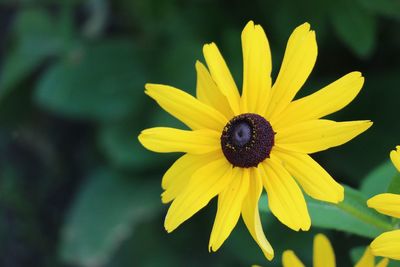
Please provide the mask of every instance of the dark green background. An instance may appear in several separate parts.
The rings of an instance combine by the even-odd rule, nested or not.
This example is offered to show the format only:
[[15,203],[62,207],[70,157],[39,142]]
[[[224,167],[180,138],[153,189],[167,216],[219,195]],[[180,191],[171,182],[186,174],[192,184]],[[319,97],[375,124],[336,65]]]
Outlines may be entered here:
[[[196,80],[194,65],[197,58],[204,62],[201,52],[203,43],[216,41],[237,81],[241,85],[242,58],[239,33],[250,19],[263,26],[268,36],[272,52],[274,78],[279,69],[287,39],[294,28],[307,20],[316,31],[319,53],[316,66],[300,94],[310,93],[351,71],[360,70],[366,78],[364,89],[350,106],[332,116],[336,120],[372,119],[375,126],[348,144],[314,156],[338,181],[357,188],[367,173],[387,158],[390,150],[400,143],[399,101],[400,95],[400,2],[396,0],[321,1],[317,0],[294,1],[284,0],[274,1],[150,0],[30,1],[0,1],[0,266],[117,266],[249,266],[256,263],[266,266],[280,266],[280,255],[284,249],[292,248],[311,267],[312,237],[320,228],[304,233],[296,233],[284,227],[270,215],[263,214],[264,229],[276,252],[275,261],[268,263],[240,220],[233,233],[217,253],[209,254],[206,248],[215,213],[215,201],[171,234],[164,232],[163,221],[167,207],[160,202],[161,176],[179,154],[157,154],[146,151],[138,143],[137,136],[141,129],[153,126],[181,126],[143,93],[145,82],[169,84],[193,93]],[[339,232],[326,232],[332,240],[340,266],[350,266],[350,250],[358,246],[366,245],[370,240]]]

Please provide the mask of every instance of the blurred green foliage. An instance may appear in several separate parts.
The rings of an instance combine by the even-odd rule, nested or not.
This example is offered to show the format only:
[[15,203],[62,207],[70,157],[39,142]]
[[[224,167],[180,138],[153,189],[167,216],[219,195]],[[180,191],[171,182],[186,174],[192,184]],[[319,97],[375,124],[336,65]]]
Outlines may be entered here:
[[[361,70],[366,78],[365,87],[353,104],[331,117],[338,120],[372,119],[375,127],[347,145],[314,156],[339,181],[361,190],[362,199],[387,190],[395,172],[390,163],[386,163],[389,151],[400,142],[399,104],[400,64],[400,4],[398,0],[282,1],[142,0],[4,1],[0,3],[1,40],[0,46],[0,266],[207,266],[249,266],[256,263],[266,266],[280,266],[280,255],[284,249],[294,249],[304,262],[311,263],[312,239],[315,232],[324,231],[331,237],[338,259],[338,266],[347,266],[360,255],[354,248],[369,244],[369,238],[316,227],[309,233],[296,233],[284,227],[264,209],[262,216],[265,231],[276,251],[276,258],[271,264],[266,261],[241,222],[218,253],[208,254],[207,244],[215,212],[215,202],[170,235],[163,230],[163,220],[167,207],[160,203],[160,183],[163,173],[178,155],[160,155],[146,151],[136,140],[141,129],[153,126],[183,126],[148,99],[143,92],[146,81],[169,84],[193,93],[196,79],[194,65],[196,59],[202,60],[201,52],[203,43],[214,41],[219,45],[237,81],[241,85],[241,62],[240,31],[250,18],[263,26],[267,33],[272,51],[275,78],[282,58],[287,38],[296,26],[308,20],[316,31],[319,47],[318,63],[300,95],[307,94],[353,70]],[[319,227],[328,228],[326,220],[319,220]],[[310,211],[319,208],[318,203],[310,203]],[[381,162],[385,163],[367,176]]]

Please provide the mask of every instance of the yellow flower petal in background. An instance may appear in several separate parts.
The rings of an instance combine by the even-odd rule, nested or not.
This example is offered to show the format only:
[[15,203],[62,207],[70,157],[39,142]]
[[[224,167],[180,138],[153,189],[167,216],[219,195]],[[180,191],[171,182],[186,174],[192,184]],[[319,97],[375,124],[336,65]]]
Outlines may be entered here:
[[222,114],[213,108],[203,103],[192,96],[180,90],[167,85],[153,84],[146,84],[146,89],[145,93],[151,97],[165,110],[172,115],[180,120],[192,129],[202,129],[206,128],[221,131],[225,125],[227,120]]
[[306,230],[310,229],[311,222],[304,197],[300,189],[297,184],[291,176],[281,164],[273,158],[270,158],[260,164],[259,168],[264,171],[265,175],[263,175],[263,183],[267,191],[269,207],[274,215],[284,224],[292,229],[297,231],[301,229]]
[[162,188],[166,190],[161,195],[163,203],[167,203],[171,201],[177,197],[184,189],[189,182],[193,174],[200,168],[217,159],[222,157],[221,153],[219,151],[200,155],[196,155],[186,154],[178,159],[166,172],[163,177],[162,182]]
[[203,53],[208,67],[212,77],[215,82],[221,91],[227,98],[231,108],[235,114],[235,115],[239,114],[240,108],[239,104],[240,96],[235,82],[218,48],[215,43],[205,44],[203,48]]
[[198,99],[204,103],[209,105],[219,111],[228,118],[235,116],[233,112],[229,105],[227,97],[222,93],[215,83],[210,74],[206,68],[201,62],[197,61],[196,64],[197,78],[196,95]]
[[305,153],[313,153],[343,144],[349,141],[366,130],[372,125],[372,121],[360,121],[338,122],[327,120],[311,120],[281,129],[274,129],[277,131],[276,138],[276,146],[287,150]]
[[218,208],[216,216],[212,230],[210,239],[209,244],[209,250],[216,251],[220,247],[230,234],[233,229],[236,225],[241,213],[243,200],[248,193],[249,183],[249,177],[248,172],[243,170],[239,168],[234,168],[232,172],[232,176],[233,176],[231,184],[224,190],[219,194],[218,199]]
[[246,169],[243,171],[249,172],[250,179],[248,193],[243,202],[242,207],[242,217],[245,224],[250,233],[254,239],[261,249],[264,255],[268,260],[272,260],[274,256],[274,250],[265,236],[262,228],[262,224],[260,218],[258,204],[261,193],[263,188],[259,170],[251,168],[253,169]]
[[289,38],[283,60],[278,76],[272,88],[272,94],[270,104],[267,109],[266,118],[271,119],[279,114],[293,99],[296,94],[305,82],[306,81],[314,66],[317,55],[317,46],[315,32],[310,30],[310,25],[305,23],[296,28]]
[[282,256],[282,261],[283,267],[305,267],[304,265],[292,250],[285,250]]
[[392,150],[390,153],[390,157],[393,164],[400,173],[400,146],[396,146],[396,150]]
[[334,252],[332,246],[330,242],[326,236],[322,234],[318,234],[314,237],[313,256],[313,266],[316,267],[334,267],[336,266],[336,262]]
[[344,76],[320,90],[310,95],[291,102],[288,106],[277,118],[273,118],[271,122],[276,128],[280,128],[283,125],[288,125],[304,121],[318,119],[337,111],[349,104],[357,95],[363,86],[364,80],[360,72],[353,72]]
[[400,260],[400,230],[396,230],[392,231],[386,232],[380,235],[372,242],[370,246],[371,246],[372,253],[377,256],[387,257],[392,259],[399,260]]
[[369,247],[367,247],[363,255],[359,261],[358,261],[354,267],[375,267],[375,258],[371,251]]
[[170,232],[177,228],[182,223],[205,206],[213,198],[227,187],[232,182],[232,167],[223,157],[206,165],[195,172],[182,193],[176,197],[169,208],[164,225],[166,230]]
[[142,131],[138,138],[143,146],[152,151],[165,153],[174,152],[184,152],[194,154],[204,154],[213,151],[220,150],[220,134],[215,131],[203,129],[199,130],[190,131],[164,127],[156,127],[154,128],[150,128]]
[[251,20],[243,30],[241,38],[242,42],[243,58],[243,89],[241,103],[242,109],[241,107],[242,112],[248,112],[260,114],[264,114],[268,103],[271,86],[271,71],[272,67],[270,50],[267,38],[263,30],[260,25],[255,25]]
[[400,218],[400,195],[396,194],[387,193],[383,193],[375,196],[369,199],[367,202],[368,207],[373,208],[379,212],[380,213],[398,218]]
[[383,258],[385,259],[380,260],[378,264],[377,263],[376,267],[387,267],[389,264],[389,259],[387,258]]
[[338,183],[316,162],[312,158],[306,154],[287,151],[281,151],[278,149],[274,149],[274,155],[281,160],[283,166],[292,174],[307,194],[316,199],[333,203],[337,203],[343,200],[344,196],[344,188]]
[[[375,267],[375,258],[371,251],[370,247],[367,247],[363,255],[359,261],[358,261],[354,267]],[[381,260],[380,260],[376,267],[386,267],[389,263],[389,259],[385,258]]]

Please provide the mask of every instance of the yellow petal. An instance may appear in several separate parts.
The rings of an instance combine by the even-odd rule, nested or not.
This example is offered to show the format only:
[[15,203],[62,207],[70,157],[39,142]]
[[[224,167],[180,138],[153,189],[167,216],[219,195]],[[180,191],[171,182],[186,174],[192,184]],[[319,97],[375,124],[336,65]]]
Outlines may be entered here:
[[174,152],[183,152],[195,154],[202,154],[221,149],[220,148],[220,133],[210,130],[206,130],[206,129],[190,131],[164,127],[154,127],[142,131],[138,138],[141,144],[148,149],[155,152],[165,153]]
[[317,57],[317,45],[314,31],[310,31],[310,26],[308,23],[304,23],[295,29],[289,38],[283,60],[277,79],[272,88],[272,94],[270,103],[266,115],[267,119],[272,119],[280,113],[292,100],[307,79],[313,68]]
[[312,153],[320,151],[346,143],[369,128],[373,123],[369,121],[360,121],[338,122],[319,119],[321,120],[315,120],[303,122],[283,129],[273,129],[278,132],[275,136],[276,145],[287,150],[305,153]]
[[398,218],[400,218],[400,194],[384,193],[375,196],[369,199],[367,202],[368,207],[376,209],[380,213]]
[[261,249],[264,255],[268,260],[272,260],[274,256],[274,251],[268,240],[267,240],[263,231],[259,213],[258,203],[262,190],[262,183],[258,171],[252,168],[250,169],[244,169],[245,172],[250,172],[250,180],[248,193],[243,202],[242,211],[242,217],[244,221],[246,226],[253,238]]
[[375,267],[375,258],[371,252],[371,249],[368,247],[367,247],[363,255],[359,261],[358,261],[354,267]]
[[283,267],[305,267],[303,263],[300,260],[295,254],[292,250],[285,250],[282,256],[282,261]]
[[184,189],[195,171],[209,163],[219,158],[223,157],[222,153],[218,152],[214,152],[201,155],[196,155],[186,154],[178,159],[166,172],[163,177],[162,182],[162,188],[166,190],[161,195],[163,203],[167,203],[171,201],[177,197]]
[[318,91],[310,95],[291,102],[287,108],[277,117],[270,123],[276,127],[283,127],[283,126],[304,121],[318,119],[341,109],[347,105],[355,98],[362,88],[364,81],[364,77],[362,77],[360,72],[353,72],[346,75]]
[[397,260],[400,260],[400,230],[396,230],[392,231],[386,232],[380,235],[370,244],[372,252],[375,256],[380,256],[389,258]]
[[387,267],[389,263],[389,259],[387,258],[385,258],[380,261],[379,262],[376,266],[377,267]]
[[232,175],[233,176],[231,184],[224,190],[219,194],[218,199],[218,208],[211,235],[209,243],[209,250],[217,251],[219,248],[228,237],[235,226],[236,225],[241,213],[243,200],[248,193],[249,181],[249,176],[246,174],[249,173],[240,168],[233,168]]
[[192,129],[200,129],[207,128],[216,130],[220,132],[227,122],[227,119],[219,112],[213,108],[203,103],[192,96],[180,90],[167,85],[155,84],[146,84],[146,89],[145,93],[154,99],[162,108],[175,117],[180,120]]
[[164,225],[166,230],[170,232],[177,228],[182,223],[188,219],[201,209],[208,204],[209,201],[227,187],[232,180],[232,168],[225,158],[221,158],[206,165],[195,172],[184,190],[172,203],[166,216]]
[[271,69],[272,67],[270,50],[267,38],[264,31],[260,25],[255,25],[251,20],[243,30],[241,38],[242,39],[243,61],[243,89],[241,103],[243,113],[248,112],[260,114],[265,114],[266,109],[268,104],[271,85]]
[[396,150],[392,150],[390,153],[390,157],[393,164],[400,173],[400,146],[396,146]]
[[304,197],[298,185],[284,167],[271,155],[271,157],[260,164],[258,168],[266,174],[262,176],[263,180],[263,183],[267,191],[269,207],[274,215],[284,224],[290,228],[297,231],[300,229],[305,230],[309,230],[311,222]]
[[313,265],[315,267],[335,267],[336,265],[334,252],[330,242],[326,236],[322,234],[317,234],[314,239]]
[[338,183],[316,162],[312,158],[306,154],[276,149],[274,149],[274,155],[281,160],[283,166],[292,174],[307,194],[316,199],[333,203],[337,203],[343,200],[344,196],[344,188]]
[[218,48],[215,43],[205,44],[203,48],[203,53],[208,67],[210,71],[212,77],[215,82],[221,91],[227,98],[233,112],[238,115],[240,111],[239,102],[240,98],[238,90],[234,80]]
[[222,93],[215,83],[210,74],[206,68],[201,62],[197,61],[196,63],[197,79],[196,94],[198,99],[204,103],[209,105],[215,109],[219,111],[228,118],[233,118],[234,114],[230,106],[226,96]]

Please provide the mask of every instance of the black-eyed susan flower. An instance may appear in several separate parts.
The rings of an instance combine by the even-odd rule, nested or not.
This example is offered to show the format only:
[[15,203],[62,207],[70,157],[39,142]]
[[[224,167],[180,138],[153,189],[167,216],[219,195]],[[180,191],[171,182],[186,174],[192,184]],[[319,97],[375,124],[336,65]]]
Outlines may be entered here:
[[[374,255],[386,257],[398,260],[400,260],[400,230],[394,230],[383,233],[373,240],[370,246]],[[367,201],[367,205],[372,208],[383,214],[395,217],[396,218],[400,218],[400,194],[384,193],[375,196],[371,198]],[[396,146],[396,150],[391,151],[390,156],[393,163],[400,173],[400,146]]]
[[329,202],[336,203],[343,199],[344,189],[325,170],[308,155],[345,143],[366,130],[373,124],[369,121],[337,122],[321,118],[342,108],[354,99],[362,87],[364,79],[358,71],[350,73],[311,95],[295,100],[295,96],[308,77],[316,61],[317,47],[315,32],[310,30],[308,22],[295,29],[289,39],[279,74],[273,85],[271,79],[271,56],[267,38],[261,26],[250,21],[242,31],[243,73],[243,85],[241,94],[220,52],[214,43],[206,44],[203,51],[208,68],[200,62],[196,62],[197,78],[197,98],[170,86],[158,84],[146,84],[146,93],[164,109],[187,125],[191,130],[184,130],[162,127],[147,129],[140,134],[139,140],[147,149],[157,152],[185,152],[165,173],[162,182],[163,191],[162,200],[165,204],[172,201],[165,220],[166,231],[171,232],[205,206],[214,197],[218,196],[218,208],[209,243],[209,250],[216,251],[230,234],[241,215],[249,231],[268,259],[273,259],[273,249],[263,233],[258,207],[258,202],[264,187],[268,195],[269,206],[273,214],[284,224],[294,230],[309,230],[311,223],[306,203],[299,185],[313,198]]
[[[317,234],[314,239],[313,250],[313,267],[336,267],[336,261],[334,251],[331,244],[329,240],[325,235],[321,234]],[[376,266],[375,263],[375,258],[372,254],[370,249],[368,246],[360,260],[356,263],[355,267],[386,267],[390,261],[386,258],[382,259]],[[288,250],[283,253],[282,257],[282,261],[283,267],[303,267],[305,266],[292,250]]]

